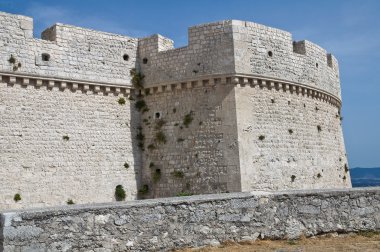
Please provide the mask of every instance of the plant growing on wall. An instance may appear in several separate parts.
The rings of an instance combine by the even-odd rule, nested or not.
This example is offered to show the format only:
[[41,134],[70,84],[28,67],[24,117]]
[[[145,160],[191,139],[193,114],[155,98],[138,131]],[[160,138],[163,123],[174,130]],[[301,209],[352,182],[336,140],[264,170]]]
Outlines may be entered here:
[[18,62],[18,64],[16,59],[12,54],[8,60],[9,63],[13,65],[13,71],[17,71],[19,67],[20,68],[22,66],[20,62]]
[[166,121],[162,119],[158,119],[156,122],[155,129],[158,130],[162,128],[164,124],[165,126],[166,122]]
[[8,60],[9,63],[11,64],[15,64],[16,63],[16,59],[12,54]]
[[259,138],[260,141],[262,141],[266,138],[265,137],[264,135],[260,135]]
[[68,141],[69,140],[69,136],[65,135],[62,137],[63,140]]
[[322,127],[319,125],[317,125],[317,129],[319,133],[320,132],[322,131]]
[[145,137],[143,133],[142,132],[142,128],[140,127],[138,127],[138,132],[136,136],[137,144],[138,147],[142,150],[144,150],[144,141]]
[[156,183],[161,179],[161,170],[159,169],[155,169],[154,173],[153,174],[153,182]]
[[345,163],[344,168],[345,172],[347,173],[349,170],[347,163],[346,165]]
[[118,100],[118,102],[120,105],[124,105],[126,102],[126,100],[122,97],[121,96]]
[[136,70],[136,68],[132,68],[130,71],[130,74],[132,77],[131,81],[134,87],[138,89],[142,89],[143,87],[143,80],[145,76]]
[[176,171],[174,171],[171,173],[174,177],[179,178],[184,178],[184,172],[175,170]]
[[13,199],[14,199],[15,202],[17,202],[21,200],[21,196],[18,192],[17,194],[15,194]]
[[128,169],[129,167],[129,165],[126,161],[124,164],[124,168]]
[[143,100],[138,100],[137,102],[136,100],[135,107],[138,111],[143,113],[149,111],[149,108],[147,106],[145,101]]
[[289,134],[293,134],[293,130],[291,129],[288,130]]
[[115,197],[116,201],[123,201],[126,197],[126,193],[122,185],[117,185],[115,189]]
[[177,197],[189,196],[193,195],[189,192],[181,192],[176,194]]
[[66,203],[69,205],[75,204],[73,200],[72,199],[68,199]]
[[296,178],[295,174],[294,176],[293,174],[291,177],[291,182],[294,182]]
[[144,195],[148,193],[149,191],[149,186],[146,184],[144,184],[138,192],[142,195]]
[[158,143],[162,144],[166,144],[167,140],[166,139],[166,135],[161,131],[160,131],[156,133],[155,137],[155,141]]
[[193,120],[193,111],[190,111],[190,113],[186,114],[183,120],[183,124],[187,129],[192,122]]

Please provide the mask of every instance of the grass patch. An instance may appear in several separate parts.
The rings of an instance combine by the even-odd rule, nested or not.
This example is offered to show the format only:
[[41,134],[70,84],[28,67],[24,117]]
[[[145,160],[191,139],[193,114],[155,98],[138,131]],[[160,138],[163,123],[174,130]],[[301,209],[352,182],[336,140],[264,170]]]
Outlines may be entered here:
[[372,237],[380,234],[380,232],[378,231],[373,231],[368,230],[364,231],[359,231],[357,234],[361,236],[367,237],[368,238],[372,238]]
[[190,196],[193,194],[189,192],[181,192],[176,194],[177,197]]

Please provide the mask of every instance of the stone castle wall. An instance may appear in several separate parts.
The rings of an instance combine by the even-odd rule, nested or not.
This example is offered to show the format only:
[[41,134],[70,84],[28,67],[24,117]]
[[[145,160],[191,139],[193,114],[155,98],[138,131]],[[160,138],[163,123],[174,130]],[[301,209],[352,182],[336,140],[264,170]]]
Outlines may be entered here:
[[[42,39],[37,39],[33,38],[33,20],[28,17],[16,15],[12,15],[0,12],[0,71],[5,72],[10,72],[16,74],[24,74],[74,80],[91,81],[114,84],[130,85],[130,75],[128,70],[135,67],[137,47],[137,39],[129,37],[107,33],[61,24],[57,24],[43,32]],[[14,57],[16,62],[13,64],[9,62],[11,55]],[[124,55],[128,55],[128,60],[124,60]],[[44,57],[49,57],[49,60],[44,60]]]
[[[202,181],[202,192],[212,192],[258,190],[279,190],[300,188],[334,188],[351,187],[351,184],[341,125],[340,106],[341,108],[339,73],[336,59],[319,46],[307,41],[293,42],[291,33],[249,22],[231,20],[191,27],[189,31],[189,46],[173,49],[172,40],[156,35],[139,41],[140,70],[146,77],[144,84],[145,91],[148,95],[144,98],[151,110],[145,120],[150,120],[158,110],[168,126],[163,128],[169,139],[166,145],[159,146],[159,150],[145,152],[143,182],[152,189],[154,197],[176,195],[180,190],[198,194],[199,188],[196,181]],[[207,153],[202,160],[192,155],[197,151],[194,144],[188,145],[191,139],[195,144],[204,141],[202,128],[195,123],[190,130],[177,130],[181,125],[181,117],[193,110],[195,118],[199,110],[206,110],[222,103],[222,112],[229,117],[219,118],[222,126],[231,124],[236,126],[217,130],[220,135],[214,136],[209,132]],[[153,139],[158,131],[151,125],[142,128],[148,139]],[[151,162],[160,164],[160,182],[152,182],[155,172]],[[176,104],[185,104],[185,109],[174,115],[172,111]],[[176,170],[183,172],[184,179],[176,179],[171,175]],[[240,180],[230,176],[235,172],[234,165],[239,166]],[[235,186],[226,186],[222,175],[226,174]],[[209,172],[195,180],[194,175],[201,174],[199,167]],[[220,90],[228,90],[229,96],[219,94]],[[214,113],[210,113],[209,119],[213,119]],[[215,95],[220,98],[216,105]],[[217,162],[214,154],[219,152]],[[185,141],[176,142],[176,137]],[[238,153],[240,160],[235,160]],[[192,147],[183,149],[182,146]],[[207,92],[205,97],[202,91]]]
[[331,103],[305,95],[273,88],[265,88],[245,86],[237,86],[235,89],[239,148],[242,191],[255,189],[270,190],[325,188],[337,188],[352,187],[348,170],[348,163],[345,151],[339,108]]
[[[134,110],[133,101],[129,101],[130,93],[130,69],[135,67],[137,39],[60,24],[55,25],[44,32],[41,39],[33,39],[33,20],[27,17],[0,13],[0,177],[0,209],[50,206],[65,204],[70,199],[77,203],[102,202],[110,202],[115,200],[115,187],[120,184],[126,189],[127,199],[136,199],[142,155],[137,150],[134,134],[140,122],[140,115]],[[14,194],[21,194],[21,201],[14,202]],[[123,106],[117,102],[121,97],[127,102]],[[127,170],[124,166],[125,162],[130,166]],[[9,62],[12,55],[14,62]],[[129,58],[123,58],[127,53]],[[48,54],[49,59],[44,58]]]
[[[0,13],[0,73],[1,77],[0,112],[1,162],[2,202],[1,209],[63,204],[70,198],[79,203],[113,201],[115,186],[120,183],[127,191],[127,199],[134,199],[138,190],[142,198],[173,196],[179,194],[193,194],[258,190],[272,190],[306,188],[332,188],[351,187],[340,121],[340,89],[338,65],[336,59],[322,48],[307,41],[293,42],[288,32],[248,22],[230,20],[189,27],[189,46],[173,49],[173,41],[160,35],[139,39],[60,24],[55,25],[42,32],[42,39],[33,38],[33,20],[27,17]],[[132,78],[130,72],[134,68],[145,76],[142,91],[131,86]],[[143,101],[148,106],[138,112],[136,106]],[[16,203],[12,197],[19,192],[23,199]],[[124,97],[125,105],[118,104],[119,97]],[[130,169],[123,168],[124,163],[129,163]],[[192,120],[186,126],[185,118]],[[62,139],[67,134],[70,140]],[[56,184],[60,190],[53,190]]]
[[90,251],[163,251],[186,246],[198,247],[206,245],[218,245],[227,240],[242,241],[261,239],[294,239],[303,235],[310,236],[336,232],[340,233],[364,231],[380,231],[380,188],[365,188],[364,189],[334,190],[290,191],[271,193],[239,193],[152,200],[113,204],[91,205],[7,212],[0,215],[0,251]]
[[[70,198],[76,203],[101,202],[110,202],[115,200],[114,194],[116,185],[123,185],[127,193],[127,199],[135,199],[141,161],[132,133],[136,130],[138,123],[138,115],[127,99],[126,105],[120,105],[118,101],[119,97],[112,93],[106,94],[80,90],[60,89],[58,85],[49,88],[48,83],[44,83],[40,86],[31,83],[24,85],[17,83],[10,83],[3,75],[3,80],[0,84],[0,159],[1,163],[0,176],[0,209],[5,209],[59,205],[64,205]],[[21,201],[15,202],[13,196],[17,193],[21,195]],[[124,168],[124,163],[130,164],[128,169]]]
[[[199,87],[179,88],[170,92],[163,92],[152,95],[145,96],[145,100],[150,110],[143,114],[143,132],[145,136],[145,149],[143,153],[143,174],[142,183],[148,185],[150,189],[147,197],[155,197],[174,196],[182,192],[194,194],[240,191],[240,170],[238,156],[236,119],[234,87],[230,85],[217,86],[208,85]],[[160,141],[156,136],[161,133],[165,135],[165,142]],[[187,125],[186,117],[192,118]]]
[[311,42],[307,41],[302,41],[296,42],[292,40],[292,35],[288,32],[273,28],[250,22],[240,21],[233,20],[233,25],[235,60],[235,69],[237,73],[258,75],[306,85],[312,87],[323,90],[340,99],[341,94],[340,91],[339,70],[338,63],[334,56],[326,52],[326,50]]
[[[189,45],[184,47],[173,49],[173,42],[167,38],[157,35],[139,40],[139,55],[141,71],[146,76],[145,83],[145,87],[149,87],[170,82],[179,82],[193,79],[200,76],[233,73],[234,69],[233,43],[231,29],[229,26],[230,21],[223,21],[221,22],[192,27],[189,30]],[[147,59],[147,64],[143,63],[143,58]]]

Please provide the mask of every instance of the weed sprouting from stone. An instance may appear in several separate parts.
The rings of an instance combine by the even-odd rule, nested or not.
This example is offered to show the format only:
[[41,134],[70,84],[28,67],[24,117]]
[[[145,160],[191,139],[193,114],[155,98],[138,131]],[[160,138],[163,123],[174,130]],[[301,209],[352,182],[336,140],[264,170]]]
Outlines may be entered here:
[[118,100],[118,102],[120,105],[124,105],[126,102],[126,100],[122,97],[121,96]]
[[192,122],[193,120],[193,113],[192,111],[188,114],[186,114],[183,120],[183,124],[187,129]]
[[116,201],[123,201],[126,197],[126,193],[122,185],[117,185],[115,189],[115,197]]
[[171,173],[174,177],[179,178],[184,178],[184,173],[181,171],[176,171],[178,170],[174,171]]
[[68,199],[66,203],[69,205],[71,205],[75,204],[73,200],[72,199]]
[[15,202],[17,202],[21,200],[21,196],[18,192],[17,194],[15,194],[13,199],[14,199]]
[[167,140],[166,139],[166,135],[161,131],[160,131],[156,133],[155,138],[156,142],[160,144],[166,144]]

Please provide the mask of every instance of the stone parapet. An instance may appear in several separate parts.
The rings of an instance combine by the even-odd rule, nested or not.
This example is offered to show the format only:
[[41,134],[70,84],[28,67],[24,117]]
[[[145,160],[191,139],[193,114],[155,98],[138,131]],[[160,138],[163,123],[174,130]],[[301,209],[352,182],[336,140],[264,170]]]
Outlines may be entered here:
[[363,189],[330,190],[284,191],[271,193],[267,192],[250,192],[176,198],[167,198],[155,200],[134,201],[121,203],[88,205],[42,209],[35,209],[1,213],[0,251],[8,252],[19,251],[85,251],[101,249],[105,251],[165,251],[169,249],[189,246],[194,247],[209,245],[217,245],[228,240],[240,241],[262,239],[294,239],[303,235],[310,236],[334,232],[342,233],[364,231],[380,231],[380,188],[365,188]]

